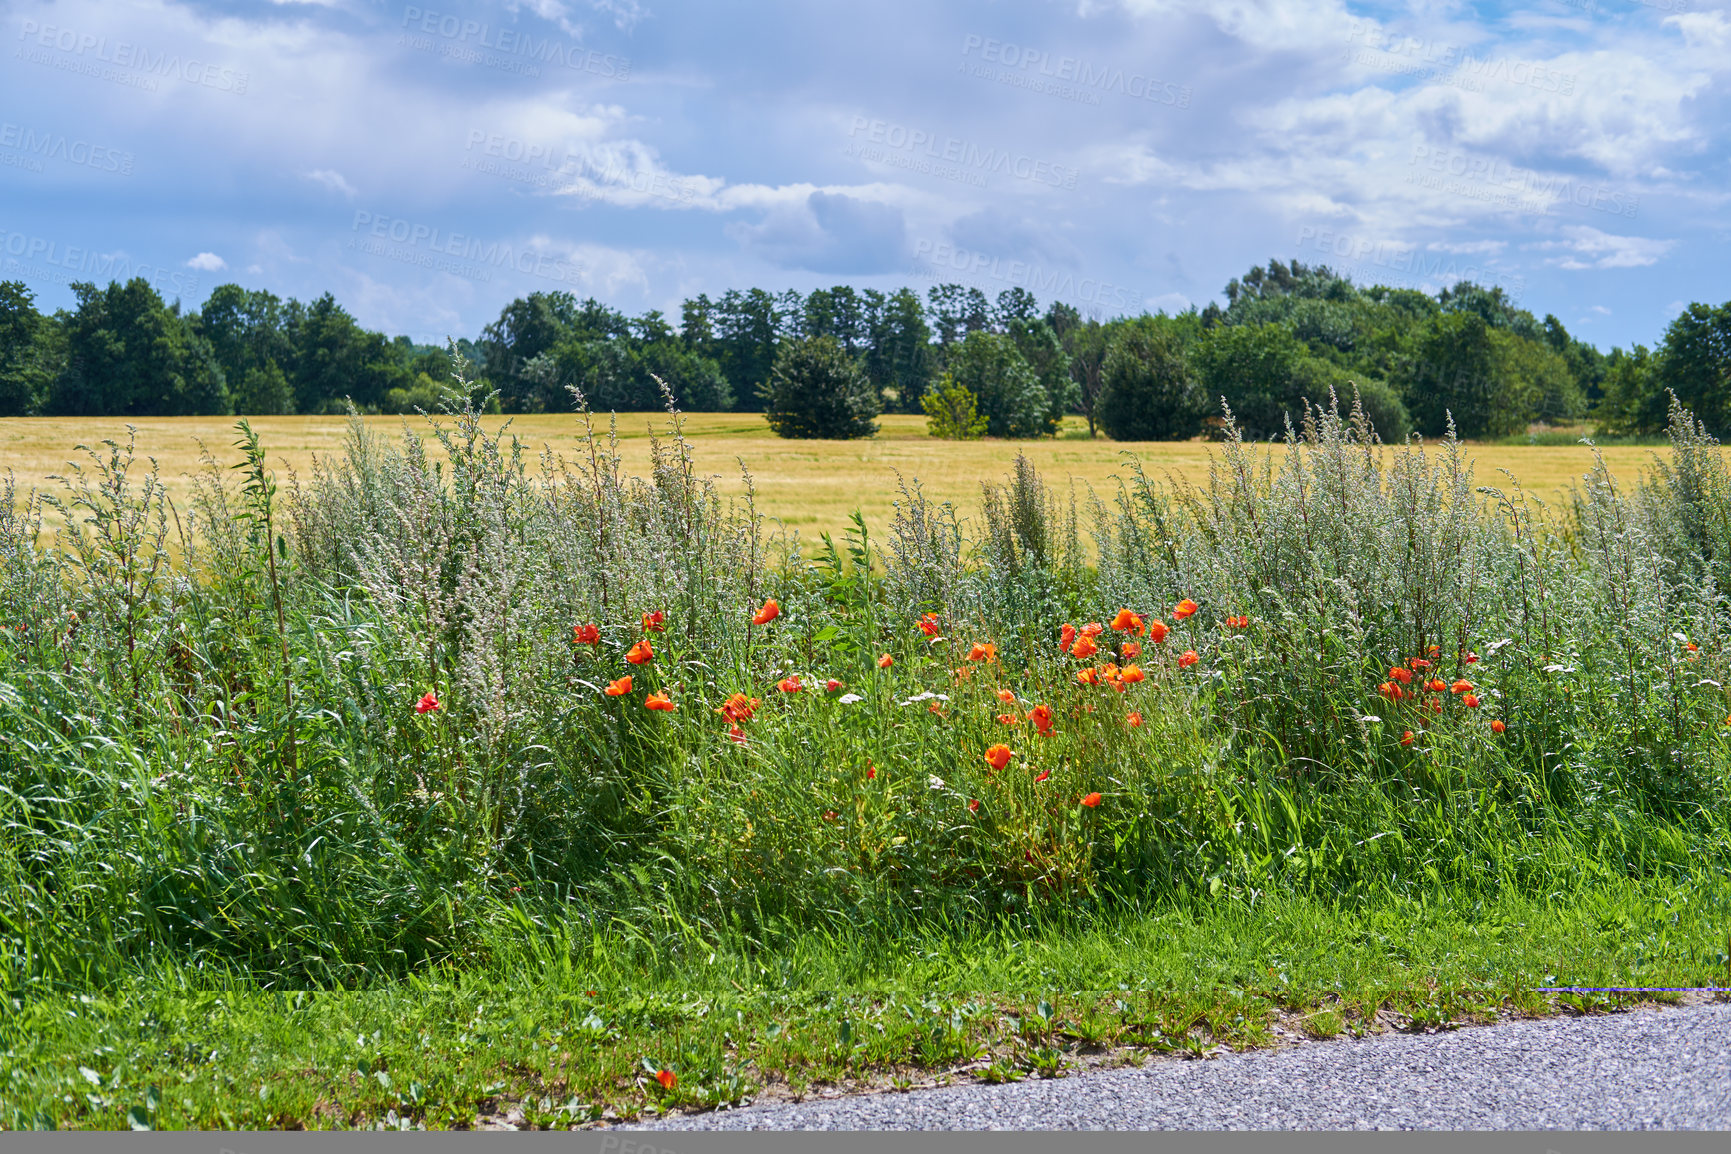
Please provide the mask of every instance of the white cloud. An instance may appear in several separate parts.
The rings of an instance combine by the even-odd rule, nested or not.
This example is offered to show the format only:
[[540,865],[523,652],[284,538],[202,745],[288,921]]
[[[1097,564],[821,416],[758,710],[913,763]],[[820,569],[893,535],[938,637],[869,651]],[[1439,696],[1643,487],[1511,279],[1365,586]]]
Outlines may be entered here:
[[1675,246],[1676,240],[1621,236],[1607,233],[1589,226],[1569,226],[1562,229],[1567,241],[1543,242],[1530,247],[1548,251],[1562,250],[1566,255],[1552,258],[1547,262],[1561,268],[1573,270],[1646,267],[1655,264]]
[[308,179],[351,200],[357,195],[357,191],[338,171],[327,169],[316,169],[302,174]]
[[210,252],[201,252],[185,262],[187,267],[203,271],[213,272],[222,271],[228,267],[227,263],[222,257]]

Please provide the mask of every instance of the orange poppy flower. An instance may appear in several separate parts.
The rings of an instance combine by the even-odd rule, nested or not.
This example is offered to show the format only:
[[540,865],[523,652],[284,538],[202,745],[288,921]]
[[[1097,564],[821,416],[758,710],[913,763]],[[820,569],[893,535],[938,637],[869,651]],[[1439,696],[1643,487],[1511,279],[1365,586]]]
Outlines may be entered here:
[[958,683],[967,681],[971,677],[972,669],[970,666],[959,667],[952,671],[955,679]]
[[1426,683],[1425,688],[1433,692],[1441,693],[1447,689],[1447,683],[1440,678],[1434,678]]
[[1070,651],[1073,657],[1085,660],[1097,654],[1097,645],[1091,636],[1083,635],[1076,640]]
[[623,696],[629,694],[632,690],[632,675],[627,675],[608,684],[604,691],[608,696]]
[[1062,626],[1060,633],[1060,648],[1067,651],[1070,647],[1078,632],[1073,625],[1067,623]]
[[1249,623],[1249,617],[1240,615],[1226,618],[1225,622],[1226,628],[1238,629],[1247,628]]
[[1051,774],[1049,770],[1042,770],[1033,780],[1036,784],[1047,780],[1050,778]]
[[1406,730],[1400,739],[1400,743],[1403,747],[1410,746],[1414,743],[1415,738],[1412,730]]
[[1121,656],[1124,661],[1131,661],[1141,655],[1142,647],[1140,643],[1135,641],[1125,641],[1121,647]]
[[1020,718],[1014,713],[1001,713],[996,716],[996,720],[1001,724],[1010,725],[1016,724]]
[[1693,642],[1685,643],[1686,650],[1691,653],[1698,652],[1699,646]]
[[1385,681],[1379,685],[1378,690],[1382,695],[1396,701],[1401,700],[1403,696],[1403,692],[1400,687],[1391,681]]
[[1411,658],[1409,662],[1410,667],[1416,670],[1421,670],[1431,668],[1431,662],[1423,658]]
[[671,1070],[663,1069],[656,1074],[656,1079],[661,1086],[667,1090],[673,1089],[677,1081],[677,1077]]
[[980,807],[980,801],[977,799],[970,799],[966,806],[970,812],[977,812]]
[[1402,667],[1392,667],[1389,671],[1389,677],[1394,680],[1398,681],[1404,685],[1410,684],[1413,676],[1411,671]]
[[663,611],[657,610],[642,615],[641,624],[642,631],[646,633],[664,631],[665,616]]
[[415,709],[418,714],[424,714],[441,709],[441,704],[434,693],[429,691],[416,702]]
[[1077,671],[1075,677],[1078,682],[1085,685],[1093,685],[1098,684],[1098,675],[1097,670],[1092,667],[1088,667]]
[[877,667],[881,669],[887,669],[894,665],[893,657],[890,654],[886,653],[880,656],[876,663]]
[[1089,637],[1096,637],[1104,631],[1104,626],[1097,622],[1090,622],[1081,627],[1080,632],[1082,636]]
[[931,637],[939,634],[941,627],[938,618],[930,613],[926,613],[921,616],[917,626],[925,636]]
[[761,704],[760,699],[750,698],[744,694],[736,692],[729,697],[720,708],[716,711],[730,722],[735,723],[751,719],[757,706]]
[[868,780],[875,779],[877,772],[874,765],[868,761],[866,776]]
[[1143,618],[1127,608],[1118,610],[1111,623],[1111,627],[1117,631],[1141,634],[1144,626]]
[[1102,795],[1098,792],[1091,792],[1082,798],[1080,804],[1086,807],[1093,808],[1098,806],[1102,800]]
[[974,643],[968,652],[967,660],[971,662],[996,662],[996,653],[995,644],[989,643]]
[[1477,708],[1481,703],[1479,698],[1475,694],[1469,693],[1462,697],[1462,704],[1468,708]]
[[834,692],[843,688],[843,683],[839,680],[831,678],[827,680],[825,684],[825,690],[828,692]]
[[985,751],[984,759],[992,770],[1002,770],[1009,762],[1014,755],[1010,748],[1003,744],[994,744]]
[[1180,668],[1187,668],[1196,664],[1199,660],[1198,655],[1192,650],[1186,650],[1178,659],[1178,664]]
[[1458,694],[1468,693],[1474,689],[1473,684],[1465,679],[1458,679],[1449,687],[1454,694]]
[[1506,725],[1502,720],[1498,719],[1492,721],[1491,728],[1494,733],[1503,734],[1506,730]]
[[747,738],[743,729],[736,724],[729,726],[727,733],[730,740],[737,744],[742,745],[746,744]]
[[651,711],[674,711],[677,707],[665,692],[657,692],[649,694],[645,701],[645,708]]
[[765,625],[776,619],[780,613],[779,605],[774,598],[766,600],[762,607],[755,613],[751,620],[753,625]]
[[1040,734],[1045,735],[1051,731],[1053,715],[1051,708],[1047,705],[1040,704],[1029,712],[1028,717]]
[[600,632],[597,624],[590,623],[578,626],[573,626],[573,644],[597,645],[600,640]]
[[928,712],[932,714],[942,714],[942,704],[934,699],[928,706]]
[[800,675],[795,674],[778,682],[778,688],[781,692],[789,694],[801,692],[803,688]]
[[629,663],[639,665],[645,664],[653,660],[654,652],[647,638],[643,638],[634,643],[625,658]]
[[1169,632],[1168,628],[1162,621],[1154,620],[1147,623],[1147,636],[1156,644],[1164,641]]
[[1480,660],[1477,654],[1470,651],[1463,656],[1464,663],[1469,664],[1477,663]]
[[1126,721],[1129,726],[1133,728],[1140,728],[1144,723],[1144,719],[1142,714],[1138,711],[1132,711],[1126,717]]
[[999,688],[996,692],[997,699],[1006,704],[1013,704],[1016,700],[1016,696],[1013,691],[1006,688]]
[[1187,598],[1182,600],[1175,606],[1172,614],[1175,620],[1182,621],[1196,613],[1198,608],[1195,602]]
[[1131,664],[1123,667],[1119,673],[1120,680],[1128,685],[1145,681],[1145,675],[1138,665]]

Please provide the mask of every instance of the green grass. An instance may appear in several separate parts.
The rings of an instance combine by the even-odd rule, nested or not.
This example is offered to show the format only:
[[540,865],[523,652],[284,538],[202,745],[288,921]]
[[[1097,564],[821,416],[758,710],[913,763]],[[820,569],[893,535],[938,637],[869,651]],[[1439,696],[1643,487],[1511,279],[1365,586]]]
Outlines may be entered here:
[[[464,1124],[518,1106],[546,1125],[841,1084],[1038,1075],[1108,1056],[1267,1044],[1277,1024],[1318,1034],[1544,1010],[1541,984],[1699,985],[1721,980],[1731,919],[1731,486],[1719,447],[1678,417],[1670,454],[1633,488],[1600,462],[1564,506],[1543,512],[1507,477],[1481,487],[1459,445],[1375,451],[1333,413],[1318,413],[1279,458],[1229,442],[1204,487],[1152,481],[1132,462],[1118,491],[1092,503],[1054,492],[1024,459],[968,524],[909,480],[886,532],[801,542],[698,478],[685,441],[654,442],[641,480],[598,438],[567,464],[494,438],[472,413],[394,447],[356,427],[343,455],[278,492],[251,437],[174,504],[122,443],[91,453],[51,507],[0,492],[0,1126]],[[82,528],[42,550],[44,517]]]

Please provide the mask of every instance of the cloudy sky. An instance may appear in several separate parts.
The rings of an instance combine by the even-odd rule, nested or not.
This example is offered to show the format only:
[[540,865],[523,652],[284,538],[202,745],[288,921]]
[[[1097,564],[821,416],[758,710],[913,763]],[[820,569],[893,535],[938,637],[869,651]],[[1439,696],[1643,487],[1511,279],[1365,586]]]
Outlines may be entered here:
[[1492,283],[1602,347],[1654,341],[1684,302],[1730,299],[1731,18],[1719,0],[1537,0],[1521,5],[1343,3],[1339,0],[804,0],[421,0],[25,0],[0,4],[7,63],[0,73],[0,277],[25,280],[48,308],[70,302],[69,282],[141,274],[193,307],[227,280],[307,299],[329,290],[367,325],[430,340],[476,334],[509,299],[536,289],[565,289],[636,313],[727,288],[973,284],[993,293],[1016,284],[1102,314],[1185,308],[1218,298],[1225,281],[1272,257],[1329,264],[1359,280],[1435,289],[1460,278]]

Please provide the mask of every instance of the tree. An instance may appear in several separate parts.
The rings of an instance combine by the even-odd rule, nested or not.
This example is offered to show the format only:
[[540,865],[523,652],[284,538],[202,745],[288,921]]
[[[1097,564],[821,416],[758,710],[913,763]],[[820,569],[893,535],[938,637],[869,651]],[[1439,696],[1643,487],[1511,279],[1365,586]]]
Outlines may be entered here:
[[[1043,318],[1014,317],[1008,324],[1007,333],[1024,360],[1034,372],[1046,394],[1045,432],[1055,434],[1061,426],[1064,416],[1080,404],[1079,390],[1071,376],[1069,359],[1056,333]],[[1031,308],[1032,296],[1028,295],[1028,301]]]
[[42,316],[35,307],[31,291],[22,281],[0,282],[0,416],[32,415],[38,411],[45,400],[50,385],[60,370],[59,328],[52,318]]
[[1104,392],[1104,363],[1115,330],[1090,319],[1086,324],[1078,323],[1069,329],[1064,338],[1069,358],[1069,372],[1077,390],[1078,403],[1088,423],[1090,440],[1096,435],[1099,405]]
[[1101,427],[1114,440],[1185,440],[1198,434],[1203,426],[1199,391],[1191,378],[1182,342],[1173,327],[1160,318],[1143,317],[1119,326],[1105,357],[1103,368],[1104,390],[1097,407]]
[[552,352],[560,342],[569,338],[578,321],[576,300],[569,291],[532,292],[505,305],[498,319],[484,329],[480,345],[486,374],[492,386],[499,391],[501,407],[510,412],[560,411],[569,407],[558,383],[546,379],[545,373],[531,374],[524,370],[536,358]]
[[777,313],[774,297],[765,290],[755,288],[743,293],[730,289],[717,301],[712,315],[715,334],[713,354],[742,409],[754,409],[760,404],[761,392],[772,370],[777,352]]
[[105,290],[85,281],[71,285],[78,304],[63,322],[67,360],[50,388],[45,409],[54,415],[223,415],[232,411],[225,380],[209,342],[197,333],[188,318],[169,308],[147,280],[138,276],[125,283],[111,282]]
[[956,383],[977,397],[979,411],[988,421],[988,436],[1011,438],[1032,438],[1049,434],[1050,397],[1009,336],[976,330],[952,347],[947,368]]
[[784,341],[761,395],[769,424],[778,437],[848,439],[873,436],[878,429],[873,419],[881,410],[881,402],[858,364],[832,336]]
[[304,413],[341,412],[350,401],[362,410],[376,411],[385,404],[390,388],[412,385],[414,377],[405,371],[391,345],[381,333],[364,329],[327,292],[308,306],[291,300],[286,310],[286,326],[293,352],[287,375],[294,392],[294,411]]
[[216,287],[196,318],[200,332],[208,339],[227,382],[238,414],[280,415],[295,412],[295,396],[282,366],[293,361],[293,349],[286,326],[286,313],[281,300],[266,290],[253,291],[232,283]]
[[1398,384],[1419,432],[1427,436],[1440,436],[1446,431],[1451,415],[1457,434],[1465,439],[1502,436],[1519,431],[1526,426],[1536,398],[1499,373],[1499,355],[1488,324],[1478,311],[1458,311],[1433,317],[1418,340],[1414,353],[1404,358],[1398,372]]
[[978,439],[986,435],[988,421],[977,413],[977,398],[967,389],[957,383],[947,372],[939,378],[921,399],[923,409],[928,418],[928,435],[938,438],[956,440]]
[[1693,302],[1668,327],[1659,355],[1653,382],[1661,397],[1667,390],[1675,395],[1715,437],[1731,437],[1731,301],[1716,308]]
[[919,295],[905,287],[887,296],[874,312],[870,351],[867,356],[867,372],[873,384],[897,412],[914,412],[918,410],[930,379],[932,358],[931,333]]
[[[1302,418],[1306,397],[1305,386],[1317,377],[1300,372],[1300,364],[1309,359],[1306,349],[1283,324],[1223,324],[1209,329],[1193,351],[1191,361],[1209,409],[1217,411],[1222,401],[1230,408],[1239,431],[1247,440],[1265,440],[1283,435],[1289,419],[1296,425]],[[1327,399],[1326,394],[1307,396],[1310,401],[1322,403]]]

